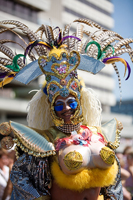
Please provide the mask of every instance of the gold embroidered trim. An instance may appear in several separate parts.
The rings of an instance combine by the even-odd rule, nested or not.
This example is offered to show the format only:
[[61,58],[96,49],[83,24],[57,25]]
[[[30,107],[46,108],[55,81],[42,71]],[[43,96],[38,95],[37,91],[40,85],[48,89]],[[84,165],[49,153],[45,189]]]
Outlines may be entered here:
[[[66,78],[69,74],[77,68],[80,62],[80,56],[78,52],[73,50],[73,51],[70,52],[70,55],[68,55],[65,51],[61,53],[60,57],[57,56],[56,53],[51,54],[49,57],[44,56],[40,56],[38,60],[39,66],[42,72],[46,75],[50,75],[55,76],[60,79]],[[58,71],[55,68],[55,66],[60,66],[61,62],[60,64],[56,63],[53,63],[52,67],[51,65],[51,70],[55,72],[56,73],[49,72],[44,69],[46,67],[41,66],[41,59],[43,59],[47,61],[45,62],[50,62],[50,61],[53,56],[59,60],[63,59],[62,58],[62,54],[65,53],[66,53],[66,57],[67,59],[73,55],[74,52],[76,54],[78,59],[76,63],[72,69],[68,70],[71,65],[65,61],[66,62],[62,62],[62,64],[66,64],[67,66],[66,73],[64,73],[60,75]]]
[[102,159],[106,164],[110,165],[114,164],[115,158],[115,154],[113,150],[112,150],[108,147],[103,147],[100,152],[100,155]]
[[17,160],[19,156],[18,150],[18,147],[20,147],[20,149],[26,153],[29,153],[27,154],[32,155],[36,157],[43,157],[41,158],[50,156],[55,155],[56,155],[56,152],[53,150],[48,151],[44,152],[37,152],[28,148],[28,145],[27,147],[23,145],[19,139],[18,138],[14,138],[13,140],[15,144],[16,143],[15,149],[16,153]]
[[83,158],[81,154],[79,152],[73,151],[71,152],[69,152],[69,153],[65,155],[64,159],[63,159],[66,166],[69,170],[73,170],[78,169],[80,168],[83,162]]
[[47,86],[47,92],[49,95],[49,89],[51,84],[53,84],[57,85],[60,89],[63,88],[58,82],[53,80],[53,81],[50,82]]
[[69,89],[71,83],[74,81],[77,83],[79,91],[80,93],[80,84],[79,80],[78,80],[75,78],[71,78],[68,82],[66,88]]
[[118,148],[120,144],[120,130],[117,129],[116,132],[116,137],[114,142],[108,142],[107,145],[109,147],[112,149],[114,149],[114,150]]

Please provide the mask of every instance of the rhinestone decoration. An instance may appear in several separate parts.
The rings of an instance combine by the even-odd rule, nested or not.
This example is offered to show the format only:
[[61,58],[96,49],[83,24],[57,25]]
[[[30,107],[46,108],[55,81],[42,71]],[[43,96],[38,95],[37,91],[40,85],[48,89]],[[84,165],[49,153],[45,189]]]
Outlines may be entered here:
[[78,78],[78,75],[76,71],[72,71],[69,75],[71,78]]
[[45,59],[41,59],[40,62],[40,64],[43,68],[46,64],[46,60]]
[[75,54],[74,56],[70,57],[69,62],[70,65],[75,65],[77,61],[77,58]]
[[13,147],[14,143],[12,137],[8,136],[6,137],[4,137],[1,141],[1,147],[7,150],[11,149]]
[[51,103],[53,98],[52,94],[49,94],[49,100]]
[[81,96],[79,91],[77,95],[77,96],[79,100]]
[[66,57],[66,53],[63,53],[62,56],[64,59]]
[[56,89],[56,87],[52,85],[51,84],[49,91],[50,94],[54,95],[54,93]]
[[63,86],[67,84],[67,81],[65,79],[61,79],[60,84]]
[[66,73],[66,68],[68,68],[64,65],[60,65],[59,69],[58,67],[57,70],[59,73],[59,74]]
[[1,134],[6,136],[10,134],[11,132],[11,128],[9,123],[7,122],[2,122],[4,123],[0,124],[0,132]]
[[70,133],[74,131],[78,132],[80,128],[80,123],[79,123],[75,125],[73,124],[65,124],[62,126],[57,126],[57,130],[58,129],[63,132],[66,133]]
[[60,91],[60,95],[65,98],[66,97],[69,95],[69,92],[67,88],[62,88]]
[[56,62],[56,58],[54,57],[53,56],[51,60],[54,64]]
[[74,82],[71,86],[72,89],[75,90],[76,90],[78,86],[76,82]]
[[49,82],[50,82],[51,78],[51,76],[49,75],[46,76],[46,81]]

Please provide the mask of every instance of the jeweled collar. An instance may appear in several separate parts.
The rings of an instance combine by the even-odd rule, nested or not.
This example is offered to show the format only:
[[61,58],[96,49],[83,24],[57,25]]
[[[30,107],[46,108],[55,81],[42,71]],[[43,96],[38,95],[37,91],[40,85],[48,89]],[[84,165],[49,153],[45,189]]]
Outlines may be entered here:
[[78,132],[80,128],[80,123],[75,125],[71,124],[65,124],[62,126],[57,126],[57,129],[65,133],[70,133],[74,131]]

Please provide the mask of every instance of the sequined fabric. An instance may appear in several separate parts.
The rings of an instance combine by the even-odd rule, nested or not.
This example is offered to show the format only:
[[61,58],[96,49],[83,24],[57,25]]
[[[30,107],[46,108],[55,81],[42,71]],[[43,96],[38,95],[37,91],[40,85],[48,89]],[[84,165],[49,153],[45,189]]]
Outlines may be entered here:
[[37,158],[24,153],[23,155],[19,157],[19,158],[15,163],[12,169],[11,175],[10,178],[13,184],[13,190],[11,198],[11,200],[30,200],[38,198],[42,196],[46,196],[50,195],[49,191],[51,184],[51,176],[49,166],[49,162],[47,157],[43,158]]
[[118,159],[116,156],[116,160],[118,165],[118,173],[117,175],[115,184],[110,186],[107,188],[102,188],[101,190],[101,194],[104,195],[104,200],[123,200],[123,195],[122,188],[121,179],[120,168],[120,164]]

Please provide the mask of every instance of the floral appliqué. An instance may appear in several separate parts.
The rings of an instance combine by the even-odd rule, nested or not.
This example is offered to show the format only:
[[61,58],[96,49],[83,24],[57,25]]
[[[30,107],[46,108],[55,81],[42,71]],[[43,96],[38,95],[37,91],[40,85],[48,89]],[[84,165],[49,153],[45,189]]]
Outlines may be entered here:
[[66,66],[62,65],[61,64],[59,68],[57,68],[57,71],[60,73],[58,74],[66,73]]

